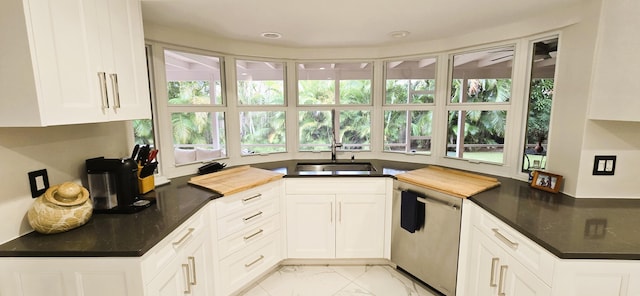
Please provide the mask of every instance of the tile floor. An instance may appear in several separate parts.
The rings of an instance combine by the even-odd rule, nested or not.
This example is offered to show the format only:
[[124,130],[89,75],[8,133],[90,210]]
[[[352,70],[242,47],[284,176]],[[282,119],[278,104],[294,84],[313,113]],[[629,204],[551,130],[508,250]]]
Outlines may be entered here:
[[437,295],[389,266],[379,265],[355,266],[327,266],[290,265],[281,267],[263,279],[252,288],[240,295],[247,296],[359,296],[365,295],[386,296],[433,296]]

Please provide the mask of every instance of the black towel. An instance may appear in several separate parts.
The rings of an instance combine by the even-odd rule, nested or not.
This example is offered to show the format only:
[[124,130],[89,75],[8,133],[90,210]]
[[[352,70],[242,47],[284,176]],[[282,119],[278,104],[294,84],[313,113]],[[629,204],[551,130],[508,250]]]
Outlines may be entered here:
[[423,203],[417,201],[418,194],[414,192],[410,191],[401,191],[401,210],[400,217],[401,227],[411,233],[413,233],[423,227],[425,218],[425,208]]

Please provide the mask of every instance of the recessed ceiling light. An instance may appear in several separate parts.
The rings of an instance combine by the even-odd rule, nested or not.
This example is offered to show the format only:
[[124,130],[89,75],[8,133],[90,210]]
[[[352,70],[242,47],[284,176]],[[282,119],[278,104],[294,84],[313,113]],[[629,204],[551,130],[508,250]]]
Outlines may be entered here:
[[275,32],[265,32],[261,33],[261,36],[268,39],[278,39],[282,37],[282,34]]
[[403,38],[409,35],[411,33],[407,31],[395,31],[390,33],[390,36],[394,38]]

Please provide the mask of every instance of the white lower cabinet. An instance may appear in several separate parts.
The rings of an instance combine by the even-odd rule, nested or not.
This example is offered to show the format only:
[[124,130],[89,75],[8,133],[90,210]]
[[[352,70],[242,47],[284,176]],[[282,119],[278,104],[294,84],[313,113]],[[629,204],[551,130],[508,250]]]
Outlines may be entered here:
[[0,264],[0,295],[23,296],[81,296],[85,295],[100,296],[118,296],[143,295],[143,288],[139,260],[132,258],[60,258],[3,258]]
[[632,260],[588,260],[569,259],[562,260],[555,272],[553,286],[553,296],[596,296],[605,295],[628,296],[640,295],[640,262]]
[[213,276],[216,296],[224,296],[236,293],[266,272],[275,267],[283,258],[283,250],[282,246],[283,234],[281,230],[282,180],[279,180],[235,194],[217,199],[213,202],[211,223],[215,225],[212,230],[213,236]]
[[[488,237],[477,229],[473,229],[471,241],[472,246],[470,252],[470,262],[472,270],[467,271],[469,275],[465,280],[467,281],[465,292],[475,291],[474,295],[521,295],[525,296],[530,295],[550,295],[551,288],[542,281],[494,242]],[[468,293],[465,295],[473,295]]]
[[625,296],[640,295],[640,263],[634,260],[601,260],[579,259],[560,259],[470,201],[465,200],[463,208],[457,290],[459,296],[478,296],[487,295],[510,296],[546,295],[559,296]]
[[[213,290],[211,283],[211,243],[209,235],[203,234],[189,242],[185,242],[185,246],[180,246],[179,240],[171,243],[177,248],[183,248],[152,281],[147,285],[145,295],[150,296],[186,295],[201,296],[211,295]],[[190,227],[185,235],[189,236]]]
[[[385,242],[385,232],[386,186],[385,179],[359,178],[355,180],[347,178],[325,178],[323,179],[296,179],[286,180],[287,246],[288,257],[309,259],[322,258],[384,258]],[[323,194],[308,194],[308,192],[317,192]]]
[[466,199],[463,208],[463,218],[462,222],[457,291],[459,295],[474,295],[481,296],[485,295],[516,296],[534,296],[551,295],[551,283],[556,259],[547,251]]
[[208,206],[205,206],[150,250],[143,257],[43,257],[39,258],[25,257],[0,258],[0,295],[23,296],[86,296],[109,296],[204,295],[213,295],[211,279],[211,245],[209,225]]

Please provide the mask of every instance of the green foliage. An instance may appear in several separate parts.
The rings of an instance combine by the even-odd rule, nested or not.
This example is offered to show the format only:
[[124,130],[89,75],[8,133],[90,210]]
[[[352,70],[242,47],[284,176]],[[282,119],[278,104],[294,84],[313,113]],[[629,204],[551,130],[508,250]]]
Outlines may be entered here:
[[274,81],[250,81],[240,80],[237,81],[238,97],[239,104],[244,105],[284,105],[284,84],[282,80]]
[[[286,151],[286,139],[285,112],[240,112],[241,131],[241,144],[243,147],[243,154],[282,152]],[[278,145],[280,146],[260,146],[260,144]]]
[[529,105],[527,125],[527,143],[536,143],[539,141],[544,141],[547,137],[551,111],[553,94],[554,83],[554,79],[533,79],[530,88]]

